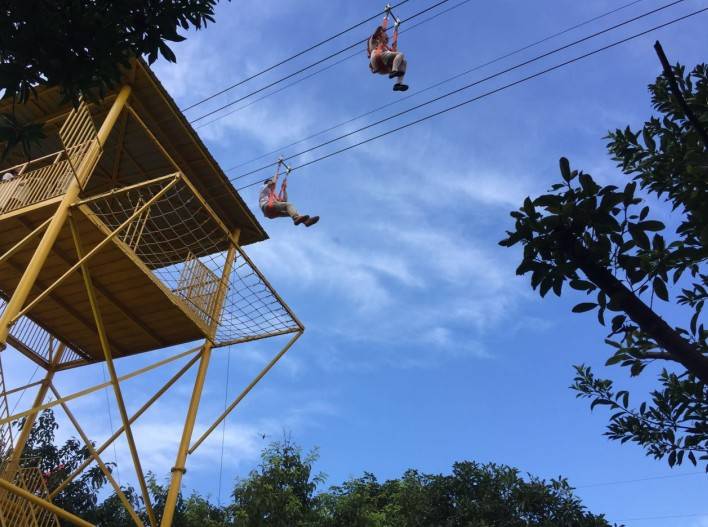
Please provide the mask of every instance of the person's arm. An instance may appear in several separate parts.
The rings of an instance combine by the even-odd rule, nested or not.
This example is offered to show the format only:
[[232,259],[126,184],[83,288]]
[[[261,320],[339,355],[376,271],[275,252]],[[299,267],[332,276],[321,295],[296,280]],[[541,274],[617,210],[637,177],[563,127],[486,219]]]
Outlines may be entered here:
[[397,52],[398,37],[399,31],[398,32],[399,24],[398,20],[396,20],[394,26],[394,28],[392,40],[391,51]]

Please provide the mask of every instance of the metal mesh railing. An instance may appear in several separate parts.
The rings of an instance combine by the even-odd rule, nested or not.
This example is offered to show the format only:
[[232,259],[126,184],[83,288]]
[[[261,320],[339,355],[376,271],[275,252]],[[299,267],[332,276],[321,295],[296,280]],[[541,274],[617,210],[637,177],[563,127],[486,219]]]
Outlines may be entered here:
[[[217,344],[234,343],[297,331],[303,328],[293,314],[244,252],[233,244],[231,236],[180,173],[170,177],[164,177],[149,183],[120,190],[86,200],[83,210],[101,222],[111,231],[123,227],[116,236],[127,250],[132,251],[175,296],[182,301],[195,318],[214,330]],[[233,254],[234,260],[230,276],[223,277],[229,254]]]
[[[39,360],[46,367],[52,362],[52,354],[58,347],[61,343],[50,333],[27,316],[23,316],[16,323],[12,325],[8,338],[9,344],[28,355],[32,355]],[[60,361],[60,365],[86,360],[89,356],[65,344],[65,350]],[[0,295],[0,312],[4,311],[6,304],[6,300]]]
[[[0,525],[16,527],[59,527],[59,521],[56,515],[43,508],[33,504],[27,500],[8,491],[0,490]],[[17,470],[9,480],[17,486],[43,499],[47,499],[49,494],[44,477],[40,469],[35,467],[29,468],[24,467]],[[6,479],[7,474],[5,470],[0,469],[0,477]]]

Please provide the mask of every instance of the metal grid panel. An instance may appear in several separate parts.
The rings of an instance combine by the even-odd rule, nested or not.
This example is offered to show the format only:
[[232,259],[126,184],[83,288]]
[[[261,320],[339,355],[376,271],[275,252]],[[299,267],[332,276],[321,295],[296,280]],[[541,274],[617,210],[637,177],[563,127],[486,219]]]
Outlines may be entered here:
[[[217,293],[226,266],[228,250],[233,244],[230,235],[188,183],[178,174],[173,177],[161,178],[150,183],[112,192],[86,201],[89,212],[113,231],[124,225],[116,237],[132,252],[181,300],[196,317],[215,329],[215,344],[224,345],[299,331],[303,328],[294,315],[243,251],[237,247],[234,265],[226,283],[222,312],[216,313]],[[165,193],[148,205],[161,191]]]
[[[15,527],[59,527],[59,521],[56,515],[22,498],[4,490],[0,490],[0,523],[4,522],[4,525]],[[36,467],[20,468],[12,479],[15,485],[43,499],[47,499],[49,493],[42,472]],[[0,477],[8,476],[0,469]]]

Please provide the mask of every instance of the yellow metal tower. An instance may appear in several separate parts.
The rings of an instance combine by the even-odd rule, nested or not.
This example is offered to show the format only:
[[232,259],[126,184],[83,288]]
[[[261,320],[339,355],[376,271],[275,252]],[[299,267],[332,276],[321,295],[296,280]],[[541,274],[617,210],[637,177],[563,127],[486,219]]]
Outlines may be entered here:
[[[187,458],[281,358],[305,330],[301,323],[241,248],[268,237],[175,104],[144,62],[135,61],[122,86],[94,102],[83,101],[77,109],[67,104],[56,87],[38,90],[37,97],[15,109],[22,122],[46,122],[47,137],[33,152],[33,159],[11,158],[0,167],[0,175],[14,169],[0,184],[0,346],[8,353],[7,343],[47,371],[42,381],[9,389],[0,363],[0,527],[58,525],[58,517],[83,527],[91,524],[52,504],[52,499],[94,461],[100,467],[137,526],[143,525],[100,456],[117,439],[125,434],[151,527],[157,527],[131,425],[193,366],[197,369],[160,526],[171,526]],[[287,334],[291,339],[198,439],[193,440],[193,431],[212,352],[219,347]],[[60,405],[90,450],[91,458],[50,493],[39,470],[21,456],[38,411]],[[122,424],[103,444],[94,448],[67,403],[108,387],[112,388]],[[187,362],[131,416],[125,408],[121,382],[179,360]],[[68,395],[58,393],[52,378],[61,371],[104,362],[111,380]],[[115,371],[115,359],[196,341],[200,344],[120,377]],[[8,411],[7,396],[29,387],[38,388],[32,406],[16,413]],[[24,418],[24,424],[13,437],[10,424]]]

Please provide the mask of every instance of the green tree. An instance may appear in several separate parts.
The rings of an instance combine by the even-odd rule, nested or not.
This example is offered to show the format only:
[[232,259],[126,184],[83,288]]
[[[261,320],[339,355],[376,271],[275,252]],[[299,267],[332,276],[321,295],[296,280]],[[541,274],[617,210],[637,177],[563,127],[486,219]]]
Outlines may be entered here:
[[[573,170],[565,157],[560,162],[562,180],[537,199],[527,198],[520,210],[511,213],[516,226],[500,244],[509,247],[519,243],[523,245],[523,257],[516,274],[531,274],[531,285],[544,297],[550,290],[560,297],[564,285],[594,298],[574,306],[573,312],[595,311],[600,325],[611,315],[607,343],[612,353],[606,364],[628,368],[630,376],[640,375],[649,364],[663,364],[658,374],[658,385],[644,402],[630,404],[629,390],[617,389],[611,380],[598,378],[588,366],[577,366],[573,387],[579,397],[592,399],[591,409],[601,404],[612,411],[605,435],[622,442],[632,441],[644,447],[647,454],[659,459],[666,457],[670,465],[681,464],[686,456],[693,464],[708,458],[708,335],[701,315],[708,292],[708,274],[706,267],[708,232],[708,145],[702,144],[700,131],[692,125],[664,75],[649,87],[656,114],[639,130],[617,130],[609,134],[609,152],[630,181],[622,188],[599,185],[589,174]],[[687,74],[682,66],[673,68],[688,106],[700,123],[708,124],[708,68],[701,64]],[[658,208],[671,209],[681,222],[671,230],[656,219]],[[683,321],[674,326],[665,321],[666,316]]]
[[175,62],[177,58],[167,43],[185,40],[178,30],[199,29],[214,21],[214,10],[219,0],[183,0],[173,1],[151,0],[75,0],[71,1],[51,0],[6,0],[0,7],[0,90],[4,99],[10,99],[13,103],[11,112],[0,115],[0,142],[5,143],[0,161],[4,160],[12,149],[20,145],[28,158],[30,146],[43,138],[42,123],[19,123],[14,115],[15,103],[24,104],[31,98],[38,86],[59,86],[64,97],[76,105],[82,96],[91,99],[100,98],[109,90],[120,83],[123,73],[134,57],[145,57],[152,64],[160,55],[170,62]]
[[450,526],[488,527],[500,525],[511,527],[553,526],[596,527],[609,525],[604,518],[587,512],[564,478],[548,482],[532,477],[522,478],[517,469],[493,464],[482,465],[472,462],[462,462],[454,464],[450,475],[428,475],[409,469],[402,478],[379,483],[371,473],[332,488],[318,497],[320,518],[318,525],[322,527],[397,527]]
[[175,55],[167,43],[183,41],[184,37],[178,34],[178,29],[201,28],[214,21],[214,9],[219,0],[183,0],[166,2],[159,0],[76,0],[71,2],[55,0],[7,0],[0,9],[0,90],[5,90],[5,96],[21,102],[26,102],[36,87],[43,85],[58,85],[68,99],[76,102],[80,96],[89,94],[97,90],[101,93],[120,82],[122,69],[128,67],[132,58],[145,55],[151,64],[161,55],[168,61],[176,62]]
[[[55,437],[58,426],[54,413],[50,410],[45,410],[38,417],[28,438],[22,458],[21,465],[25,467],[37,467],[42,471],[51,492],[71,473],[90,456],[89,450],[77,438],[70,438],[61,446],[55,445]],[[108,481],[99,467],[95,466],[88,469],[71,483],[54,498],[53,503],[70,511],[94,523],[97,518],[98,493]],[[108,468],[112,469],[112,464],[107,463]]]
[[281,441],[272,443],[261,453],[261,462],[257,469],[252,471],[248,477],[238,482],[233,492],[234,501],[232,509],[236,525],[247,527],[290,527],[298,525],[308,525],[313,521],[315,490],[324,480],[323,474],[313,474],[312,467],[317,457],[316,451],[305,454],[288,436]]
[[[451,474],[425,475],[415,470],[406,471],[402,477],[380,483],[370,472],[318,494],[317,489],[324,481],[323,475],[313,475],[313,464],[317,458],[317,451],[306,454],[287,436],[263,450],[260,465],[235,486],[233,503],[223,506],[216,505],[194,491],[189,497],[179,496],[174,521],[174,527],[438,527],[462,525],[472,527],[548,527],[560,525],[571,527],[604,527],[609,525],[601,515],[593,515],[584,508],[564,478],[547,482],[530,476],[525,478],[514,468],[491,464],[483,465],[471,462],[455,463]],[[133,523],[115,493],[99,503],[98,496],[106,480],[98,469],[91,469],[63,491],[55,502],[69,511],[101,527],[132,527]],[[57,424],[50,410],[41,415],[32,431],[25,457],[25,463],[44,469],[51,489],[85,458],[89,453],[73,439],[60,448],[54,445]],[[167,487],[160,484],[151,472],[146,477],[156,517],[161,518],[167,494]],[[147,526],[147,515],[139,494],[131,486],[122,489]]]
[[[227,527],[235,525],[232,518],[230,508],[212,504],[208,499],[194,492],[186,498],[180,493],[178,496],[173,523],[174,527]],[[168,486],[159,484],[153,473],[148,473],[146,478],[153,508],[158,521],[162,518],[168,491]],[[148,518],[143,508],[140,513],[147,526]],[[127,520],[125,524],[121,524],[120,527],[129,527],[133,523]]]

